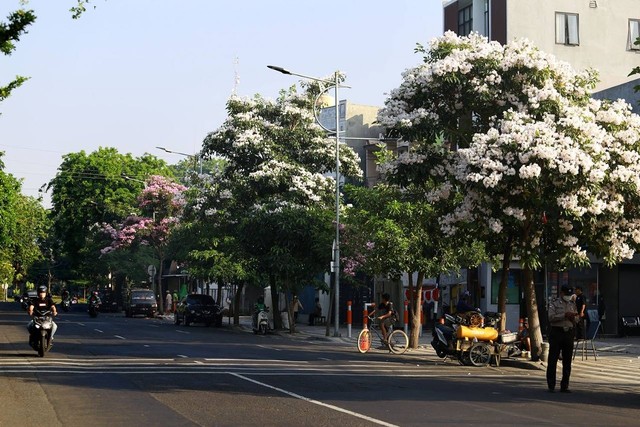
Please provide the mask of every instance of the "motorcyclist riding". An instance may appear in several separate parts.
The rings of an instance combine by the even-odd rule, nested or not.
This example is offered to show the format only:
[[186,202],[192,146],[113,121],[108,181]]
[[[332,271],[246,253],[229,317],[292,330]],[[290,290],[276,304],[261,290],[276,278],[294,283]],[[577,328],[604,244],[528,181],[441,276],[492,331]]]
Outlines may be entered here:
[[252,319],[252,325],[256,326],[257,325],[257,321],[258,313],[266,310],[266,306],[264,302],[264,298],[263,296],[259,296],[254,306],[253,314]]
[[[51,311],[53,317],[57,316],[57,310],[52,298],[48,293],[46,286],[40,285],[37,289],[37,297],[31,300],[29,304],[28,311],[29,316],[33,317],[34,313],[37,314],[49,310]],[[32,318],[27,327],[31,336],[35,331],[34,320]],[[51,338],[52,342],[57,329],[56,323],[52,322]]]
[[98,294],[98,291],[93,291],[90,297],[89,298],[88,302],[90,305],[93,304],[97,304],[97,305],[101,304],[101,301]]

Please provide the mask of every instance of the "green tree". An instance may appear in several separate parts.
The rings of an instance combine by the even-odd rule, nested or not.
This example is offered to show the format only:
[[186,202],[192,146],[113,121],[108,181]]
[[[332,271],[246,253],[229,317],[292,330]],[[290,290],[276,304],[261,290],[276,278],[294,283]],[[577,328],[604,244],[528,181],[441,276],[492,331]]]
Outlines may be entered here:
[[421,325],[422,287],[424,279],[458,271],[463,267],[477,266],[483,259],[484,254],[481,244],[470,238],[453,238],[444,235],[438,223],[438,218],[445,206],[435,206],[425,200],[424,191],[419,186],[401,187],[388,184],[380,184],[373,188],[348,187],[347,195],[352,202],[345,215],[346,226],[344,243],[345,251],[344,269],[346,274],[353,275],[358,271],[363,271],[371,275],[388,277],[398,281],[406,271],[409,276],[408,288],[413,327],[410,334],[410,346],[417,349]]
[[[7,18],[7,22],[0,22],[0,50],[6,57],[14,51],[16,47],[15,43],[19,41],[21,36],[27,32],[26,28],[34,22],[36,17],[32,10],[28,10],[20,9],[10,14]],[[12,91],[22,85],[29,78],[21,76],[15,76],[17,77],[5,86],[0,86],[0,102],[9,97]]]
[[65,155],[56,175],[48,184],[47,190],[51,190],[53,231],[57,245],[56,252],[68,257],[71,267],[86,274],[90,272],[99,255],[95,247],[90,251],[94,237],[94,225],[105,223],[113,224],[138,211],[137,198],[143,189],[145,178],[153,174],[162,174],[171,176],[171,171],[164,161],[148,154],[135,158],[130,154],[121,154],[114,148],[101,148],[87,155],[84,151]]

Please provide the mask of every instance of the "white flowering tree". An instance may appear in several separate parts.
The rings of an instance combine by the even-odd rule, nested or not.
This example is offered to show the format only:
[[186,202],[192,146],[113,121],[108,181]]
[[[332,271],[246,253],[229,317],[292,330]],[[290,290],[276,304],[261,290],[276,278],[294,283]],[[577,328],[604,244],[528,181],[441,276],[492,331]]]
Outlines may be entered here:
[[[432,42],[425,54],[425,64],[405,72],[402,85],[392,93],[378,119],[414,141],[414,155],[420,160],[409,163],[400,160],[389,167],[392,177],[419,179],[420,170],[441,183],[427,195],[434,200],[455,200],[455,209],[440,218],[441,228],[450,235],[471,230],[485,240],[496,256],[502,255],[505,271],[512,256],[518,259],[525,272],[525,295],[532,337],[533,357],[540,355],[542,341],[532,272],[547,263],[559,269],[589,264],[588,252],[601,257],[610,265],[632,256],[640,242],[640,212],[637,207],[640,200],[640,122],[623,100],[612,103],[592,100],[588,97],[596,80],[594,72],[576,72],[566,64],[540,51],[526,40],[517,40],[503,46],[475,34],[465,38],[448,33]],[[433,138],[438,132],[446,136],[452,148],[447,157],[432,164]],[[504,312],[504,295],[501,291],[500,311]]]
[[[203,154],[225,158],[225,167],[211,179],[197,199],[195,209],[201,212],[203,221],[215,224],[236,242],[240,255],[253,258],[258,275],[269,276],[273,294],[279,289],[292,291],[327,269],[331,257],[332,221],[335,204],[335,179],[331,174],[335,166],[335,150],[334,139],[328,137],[316,122],[313,114],[312,103],[318,92],[317,85],[309,85],[304,93],[298,94],[294,88],[282,92],[278,100],[268,100],[258,96],[247,98],[232,97],[227,104],[228,118],[220,128],[207,136],[203,143]],[[347,145],[340,145],[341,173],[348,177],[360,177],[357,155]]]
[[[122,248],[129,247],[135,243],[149,246],[154,250],[159,262],[158,277],[162,279],[164,260],[169,239],[175,227],[179,224],[181,215],[185,204],[183,193],[187,187],[174,182],[162,176],[154,175],[147,180],[144,189],[138,198],[138,202],[141,215],[129,215],[122,223],[115,226],[108,224],[103,224],[103,229],[110,236],[111,244],[100,251],[104,255]],[[160,313],[164,311],[162,296],[159,300]],[[156,290],[161,294],[162,289],[160,287]]]

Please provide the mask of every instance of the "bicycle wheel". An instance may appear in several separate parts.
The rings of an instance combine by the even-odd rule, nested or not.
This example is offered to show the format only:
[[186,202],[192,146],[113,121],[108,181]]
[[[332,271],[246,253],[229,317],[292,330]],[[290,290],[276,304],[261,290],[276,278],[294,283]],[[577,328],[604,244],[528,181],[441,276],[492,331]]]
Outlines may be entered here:
[[395,354],[403,354],[408,349],[409,345],[409,341],[408,337],[404,331],[400,330],[394,330],[389,336],[388,343],[390,351]]
[[358,337],[357,344],[358,349],[360,353],[364,353],[368,352],[371,347],[371,340],[372,342],[370,331],[367,329],[363,329],[360,333]]

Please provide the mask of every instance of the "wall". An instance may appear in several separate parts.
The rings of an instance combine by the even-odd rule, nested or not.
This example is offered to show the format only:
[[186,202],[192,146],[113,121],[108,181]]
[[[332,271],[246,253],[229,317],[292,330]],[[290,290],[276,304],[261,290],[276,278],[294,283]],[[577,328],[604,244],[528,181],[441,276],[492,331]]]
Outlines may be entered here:
[[[640,54],[628,50],[628,18],[640,19],[640,8],[637,0],[597,0],[598,8],[589,8],[589,0],[538,0],[534,2],[512,0],[507,2],[507,40],[524,37],[531,40],[542,50],[572,64],[574,68],[580,70],[592,67],[600,71],[600,82],[596,88],[596,92],[638,78],[626,77],[632,68],[640,63]],[[580,46],[566,46],[555,43],[555,11],[575,13],[579,13],[579,28]]]

